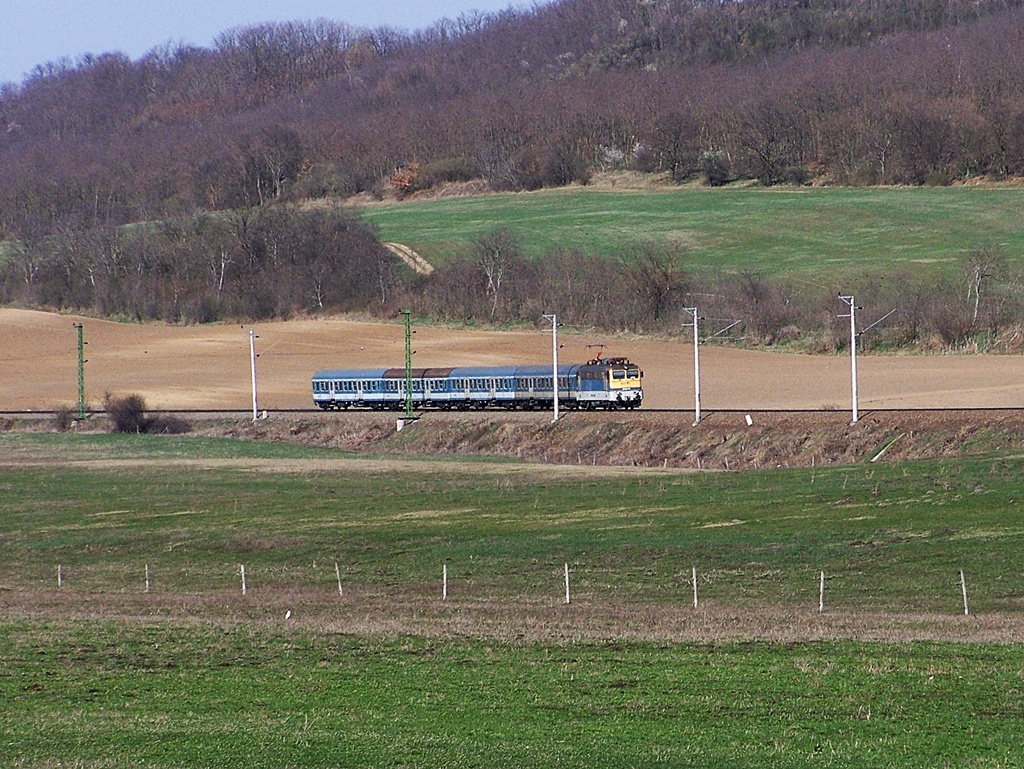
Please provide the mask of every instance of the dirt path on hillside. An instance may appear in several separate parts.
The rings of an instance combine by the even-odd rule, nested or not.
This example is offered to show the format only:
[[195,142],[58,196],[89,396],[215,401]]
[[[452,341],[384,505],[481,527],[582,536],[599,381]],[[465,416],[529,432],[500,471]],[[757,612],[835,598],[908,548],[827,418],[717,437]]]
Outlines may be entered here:
[[[0,410],[49,409],[77,402],[77,337],[73,323],[84,323],[86,399],[97,407],[106,393],[143,395],[151,409],[249,409],[252,404],[248,325],[169,326],[129,324],[16,309],[0,309]],[[404,328],[400,322],[364,322],[331,318],[256,324],[259,407],[270,410],[311,407],[310,376],[319,369],[400,366],[404,364]],[[1024,362],[1018,356],[859,356],[860,408],[1024,407]],[[793,355],[715,347],[701,347],[702,404],[705,409],[848,409],[850,405],[850,366],[848,357]],[[562,333],[562,362],[582,362],[590,356],[587,344],[604,343],[607,356],[627,356],[640,364],[644,370],[647,408],[693,408],[693,347],[685,342]],[[535,331],[501,332],[419,327],[414,338],[416,366],[543,364],[550,361],[550,331],[540,325]]]

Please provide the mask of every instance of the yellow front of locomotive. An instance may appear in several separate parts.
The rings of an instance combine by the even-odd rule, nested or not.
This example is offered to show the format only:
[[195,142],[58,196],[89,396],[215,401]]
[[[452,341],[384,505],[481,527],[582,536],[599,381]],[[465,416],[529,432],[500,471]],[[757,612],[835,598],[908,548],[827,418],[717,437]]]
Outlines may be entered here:
[[641,404],[643,396],[642,383],[643,372],[637,365],[628,361],[616,362],[611,363],[609,373],[609,400],[617,406],[628,408],[636,408]]

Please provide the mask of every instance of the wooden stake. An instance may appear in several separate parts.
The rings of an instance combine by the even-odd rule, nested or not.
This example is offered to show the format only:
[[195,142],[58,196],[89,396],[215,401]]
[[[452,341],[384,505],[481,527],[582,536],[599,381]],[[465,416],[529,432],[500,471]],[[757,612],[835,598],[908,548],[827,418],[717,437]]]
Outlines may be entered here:
[[698,608],[698,592],[697,571],[695,565],[692,568],[693,594],[693,606],[695,609]]
[[240,565],[241,572],[242,590],[242,594],[246,595],[247,591],[246,580],[245,568],[244,564]]
[[340,573],[340,568],[337,561],[335,565],[336,570],[336,574],[338,586],[339,596],[343,597],[344,595],[343,590]]
[[819,613],[823,613],[823,607],[825,576],[823,570],[820,575],[819,602]]
[[960,570],[960,577],[963,600],[964,612],[965,616],[969,615],[967,593],[966,589],[965,576],[963,570]]
[[570,589],[569,568],[566,562],[564,567],[565,581],[565,602],[567,605],[570,604]]

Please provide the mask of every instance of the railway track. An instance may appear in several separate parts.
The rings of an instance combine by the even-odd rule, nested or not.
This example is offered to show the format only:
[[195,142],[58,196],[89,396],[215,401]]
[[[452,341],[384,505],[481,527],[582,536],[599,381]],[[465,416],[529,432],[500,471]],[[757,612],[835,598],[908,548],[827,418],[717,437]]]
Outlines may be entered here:
[[[1024,407],[966,407],[861,408],[860,420],[875,415],[919,414],[923,415],[990,414],[997,415],[1024,414]],[[400,418],[404,412],[400,410],[377,411],[366,409],[355,409],[326,412],[316,407],[302,408],[279,408],[260,411],[270,416],[321,416],[327,419],[337,420],[370,417]],[[711,409],[703,408],[702,421],[718,415],[747,415],[804,416],[815,415],[843,417],[849,414],[847,410],[828,408],[806,408],[796,409],[762,408],[743,409],[729,408]],[[587,411],[561,410],[560,419],[570,419],[574,417],[631,419],[648,415],[676,415],[682,417],[694,414],[692,408],[643,408],[635,410]],[[491,416],[500,415],[509,417],[538,418],[551,416],[551,410],[523,411],[500,409],[440,410],[429,409],[416,412],[419,417],[455,419],[477,416]],[[147,409],[146,414],[171,415],[196,418],[251,418],[252,409],[207,409]],[[58,412],[54,410],[0,410],[0,418],[42,419],[54,417]],[[89,418],[103,416],[106,412],[91,410],[86,412]]]

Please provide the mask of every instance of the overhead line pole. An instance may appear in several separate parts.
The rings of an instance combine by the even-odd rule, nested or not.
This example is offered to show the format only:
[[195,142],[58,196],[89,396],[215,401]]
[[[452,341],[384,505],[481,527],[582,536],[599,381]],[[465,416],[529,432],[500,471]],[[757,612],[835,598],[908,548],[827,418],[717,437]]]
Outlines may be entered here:
[[694,425],[697,425],[701,419],[701,399],[700,376],[699,345],[699,319],[698,308],[693,307],[691,308],[683,308],[685,312],[689,313],[693,318],[694,339],[693,343],[694,347],[694,378],[695,400],[695,416]]
[[552,344],[553,366],[553,416],[552,423],[558,422],[559,417],[559,399],[558,376],[558,364],[557,317],[556,313],[542,316],[552,323]]
[[255,343],[255,338],[259,338],[254,334],[254,329],[250,328],[249,334],[250,338],[251,379],[252,399],[252,418],[255,423],[258,419],[258,407],[257,384]]
[[839,295],[839,299],[848,305],[850,309],[849,314],[836,316],[842,318],[849,317],[850,321],[851,374],[852,404],[852,419],[851,424],[856,424],[859,418],[858,387],[856,346],[857,337],[856,326],[856,310],[861,308],[856,306],[854,296]]
[[405,328],[405,372],[406,376],[405,393],[405,419],[410,421],[414,419],[413,407],[412,384],[412,360],[411,337],[412,333],[411,324],[411,310],[406,309],[401,311],[404,316]]
[[75,323],[74,326],[77,330],[78,362],[78,420],[84,420],[86,415],[85,396],[84,367],[84,335],[82,323]]

